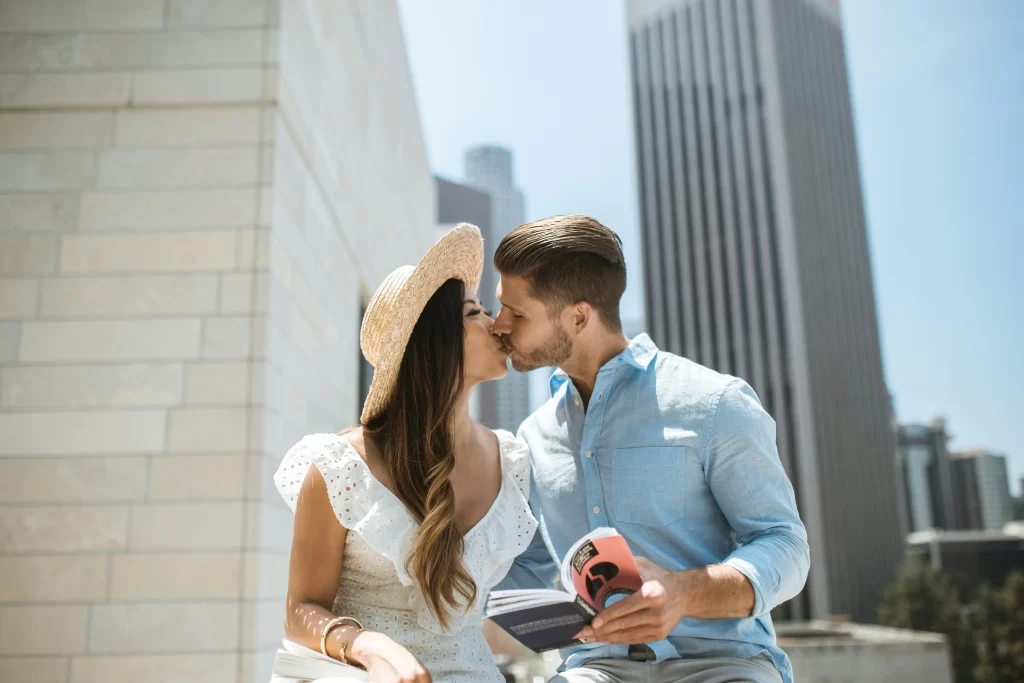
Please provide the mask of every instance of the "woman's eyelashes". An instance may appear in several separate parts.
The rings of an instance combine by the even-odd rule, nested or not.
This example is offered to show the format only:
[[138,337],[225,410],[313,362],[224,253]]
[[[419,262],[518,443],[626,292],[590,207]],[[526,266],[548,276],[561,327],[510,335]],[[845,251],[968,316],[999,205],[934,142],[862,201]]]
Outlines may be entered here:
[[474,317],[482,313],[488,317],[492,317],[492,313],[490,311],[484,310],[478,308],[472,310],[467,313],[467,317]]

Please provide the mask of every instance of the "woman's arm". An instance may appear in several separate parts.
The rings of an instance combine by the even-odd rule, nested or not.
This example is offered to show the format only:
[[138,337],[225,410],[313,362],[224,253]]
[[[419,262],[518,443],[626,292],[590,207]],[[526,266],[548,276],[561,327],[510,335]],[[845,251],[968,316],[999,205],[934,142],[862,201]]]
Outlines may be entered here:
[[[324,627],[334,616],[332,609],[342,577],[343,551],[348,530],[335,517],[323,476],[315,466],[311,466],[306,474],[296,502],[294,527],[286,604],[285,633],[288,640],[320,652],[320,638]],[[384,634],[367,631],[358,632],[354,627],[344,624],[331,629],[326,645],[327,655],[340,660],[341,646],[345,645],[346,658],[349,663],[362,665],[370,672],[372,680],[406,683],[430,683],[430,675],[416,658]]]

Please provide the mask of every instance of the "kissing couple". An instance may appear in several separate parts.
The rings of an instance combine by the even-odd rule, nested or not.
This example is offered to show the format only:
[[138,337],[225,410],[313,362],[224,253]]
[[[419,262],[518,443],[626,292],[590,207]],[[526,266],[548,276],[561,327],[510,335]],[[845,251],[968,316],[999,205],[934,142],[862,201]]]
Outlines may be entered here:
[[[578,539],[603,526],[617,529],[635,556],[643,586],[599,613],[568,649],[554,682],[792,683],[792,666],[777,643],[769,611],[802,591],[809,567],[809,547],[792,488],[777,453],[774,422],[747,383],[657,348],[648,335],[625,338],[618,312],[627,277],[621,242],[615,233],[591,217],[569,214],[522,225],[503,238],[495,253],[500,309],[496,316],[484,309],[477,291],[485,259],[480,231],[464,223],[445,234],[415,266],[400,267],[383,280],[361,322],[360,346],[375,371],[357,429],[306,436],[286,453],[274,480],[295,515],[285,619],[286,639],[362,669],[377,683],[461,683],[503,680],[481,631],[486,596],[494,589],[557,588],[560,562]],[[550,399],[523,422],[516,435],[474,423],[468,406],[474,386],[506,376],[508,360],[520,372],[553,365]]]

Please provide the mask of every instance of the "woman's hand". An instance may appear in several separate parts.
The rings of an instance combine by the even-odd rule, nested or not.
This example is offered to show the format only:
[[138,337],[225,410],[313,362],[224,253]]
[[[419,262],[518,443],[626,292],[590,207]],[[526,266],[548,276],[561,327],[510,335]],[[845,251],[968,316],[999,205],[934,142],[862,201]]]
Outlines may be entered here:
[[423,664],[405,648],[382,633],[367,631],[362,631],[353,640],[349,654],[351,660],[359,663],[368,671],[370,680],[374,683],[432,683],[431,675]]

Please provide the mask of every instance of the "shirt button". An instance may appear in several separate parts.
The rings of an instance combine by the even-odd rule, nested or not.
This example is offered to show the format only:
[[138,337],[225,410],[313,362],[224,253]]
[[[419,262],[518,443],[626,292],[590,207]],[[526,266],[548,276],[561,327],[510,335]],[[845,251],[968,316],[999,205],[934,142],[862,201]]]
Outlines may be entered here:
[[600,512],[600,507],[598,506],[594,506],[593,509],[593,513],[595,514],[599,514]]
[[580,404],[580,400],[581,399],[578,398],[574,399],[574,404],[577,406],[581,405]]
[[589,450],[585,452],[585,456],[588,458],[590,458],[593,456],[593,452],[590,450]]

